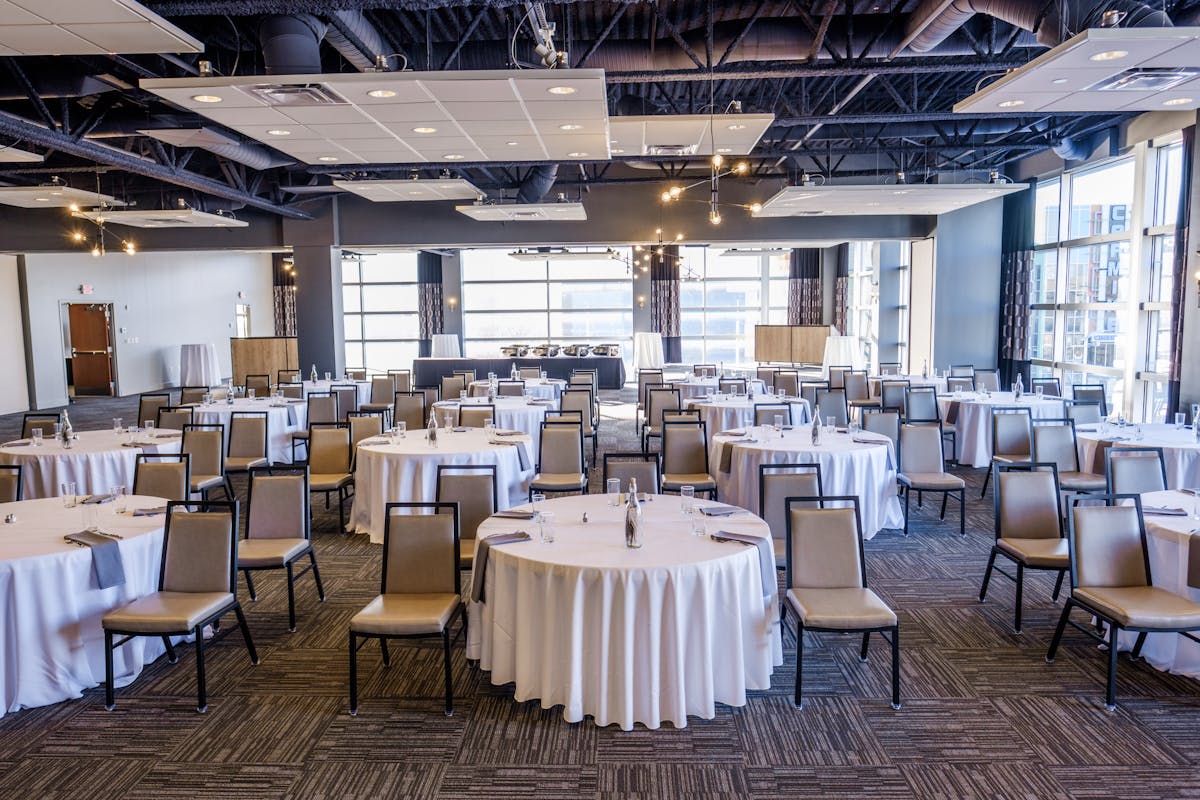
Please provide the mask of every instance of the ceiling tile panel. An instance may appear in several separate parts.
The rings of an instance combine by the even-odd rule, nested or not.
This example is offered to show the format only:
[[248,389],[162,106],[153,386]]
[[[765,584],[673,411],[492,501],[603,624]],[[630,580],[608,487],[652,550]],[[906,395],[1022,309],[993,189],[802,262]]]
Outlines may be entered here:
[[30,55],[79,55],[117,53],[152,53],[203,52],[203,44],[182,30],[133,0],[3,0],[0,4],[0,52]]

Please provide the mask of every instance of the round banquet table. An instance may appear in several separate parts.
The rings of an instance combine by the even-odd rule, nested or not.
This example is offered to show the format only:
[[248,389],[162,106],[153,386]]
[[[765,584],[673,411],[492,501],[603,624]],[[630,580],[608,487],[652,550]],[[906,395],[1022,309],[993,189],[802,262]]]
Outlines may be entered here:
[[883,381],[907,381],[911,387],[934,387],[939,394],[947,392],[947,381],[945,377],[923,377],[919,375],[891,375],[889,376],[872,376],[868,377],[869,392],[872,397],[879,397],[881,393],[881,386]]
[[[546,378],[546,380],[536,379],[525,379],[525,390],[530,397],[538,399],[558,400],[567,382],[563,380]],[[477,380],[470,383],[468,390],[468,397],[486,397],[489,385],[489,380]]]
[[330,392],[334,386],[345,386],[354,385],[357,390],[357,402],[359,406],[370,402],[372,385],[370,381],[334,380],[323,380],[313,381],[306,379],[302,383],[305,398],[312,392]]
[[[544,508],[555,513],[555,542],[541,543],[535,523],[492,517],[480,526],[479,537],[526,528],[534,540],[491,547],[487,563],[484,602],[470,602],[468,657],[478,658],[495,685],[514,683],[516,701],[538,698],[545,709],[562,704],[564,720],[575,723],[590,715],[598,726],[615,724],[628,731],[638,722],[656,730],[665,720],[682,729],[691,715],[711,720],[716,714],[715,704],[745,706],[747,690],[769,689],[773,667],[782,663],[773,559],[764,587],[758,547],[693,536],[676,497],[657,496],[643,504],[644,546],[635,550],[624,547],[624,507],[609,507],[605,495],[582,495],[545,501]],[[708,530],[749,534],[770,540],[765,522],[748,513],[707,520]],[[585,510],[590,522],[580,521]]]
[[1081,470],[1106,474],[1104,447],[1162,447],[1167,477],[1167,487],[1171,489],[1200,488],[1200,442],[1196,441],[1191,428],[1177,429],[1172,425],[1160,423],[1139,425],[1144,437],[1136,440],[1133,425],[1122,429],[1105,423],[1076,425]]
[[[673,387],[679,391],[682,403],[691,399],[704,397],[717,392],[720,378],[714,377],[699,377],[689,374],[685,379],[672,382]],[[761,396],[765,395],[767,390],[763,381],[753,378],[747,380],[747,387],[757,395]]]
[[1023,395],[1020,401],[1015,401],[1011,391],[992,392],[986,399],[982,394],[964,391],[958,399],[951,395],[939,395],[938,400],[940,414],[946,427],[952,427],[956,432],[956,459],[960,464],[975,467],[988,467],[991,461],[992,407],[1029,407],[1033,419],[1060,418],[1064,416],[1063,400],[1057,397],[1038,399],[1032,394]]
[[230,431],[230,421],[234,412],[268,413],[268,456],[272,464],[291,463],[291,434],[307,428],[307,404],[302,400],[280,401],[273,398],[258,398],[252,399],[238,398],[232,403],[218,402],[194,405],[194,421],[199,424],[223,424],[226,447]]
[[[0,504],[0,518],[10,513],[17,515],[15,523],[3,524],[4,535],[0,537],[0,633],[4,658],[0,660],[0,716],[24,708],[46,705],[80,697],[83,691],[103,683],[105,674],[105,646],[100,620],[104,614],[157,589],[165,516],[117,515],[111,503],[97,506],[100,531],[118,535],[126,583],[100,590],[93,570],[91,551],[62,540],[64,535],[83,530],[82,507],[64,508],[59,498],[48,498]],[[114,651],[115,685],[128,685],[143,668],[165,652],[160,637],[138,637]],[[126,498],[129,509],[163,506],[160,498],[132,496]]]
[[62,483],[75,482],[77,494],[104,494],[117,484],[132,489],[137,455],[141,453],[179,453],[181,448],[181,433],[168,433],[151,436],[143,432],[133,435],[106,430],[79,432],[70,449],[65,449],[59,441],[46,438],[41,445],[23,444],[31,440],[24,439],[0,445],[0,465],[20,465],[23,473],[23,496],[27,499],[58,497]]
[[436,495],[437,466],[441,464],[470,465],[497,465],[498,505],[502,510],[526,500],[536,461],[527,435],[499,437],[481,429],[469,429],[464,432],[440,433],[436,448],[426,441],[424,432],[410,432],[392,444],[383,439],[367,439],[359,444],[356,457],[355,492],[348,530],[369,535],[374,543],[383,543],[386,502],[433,502]]
[[776,404],[787,402],[792,408],[792,425],[802,425],[811,422],[811,410],[807,400],[800,398],[790,398],[785,401],[771,395],[762,394],[752,399],[742,396],[724,396],[718,399],[711,398],[699,400],[683,401],[684,406],[700,411],[701,417],[705,422],[709,438],[722,431],[754,425],[754,404]]
[[[719,498],[728,503],[759,513],[759,465],[764,464],[820,464],[824,495],[858,495],[864,539],[870,539],[883,528],[903,528],[903,515],[896,489],[896,461],[891,441],[885,436],[864,432],[855,434],[823,432],[820,446],[812,446],[810,429],[806,427],[783,432],[782,438],[768,429],[761,431],[751,428],[746,436],[720,435],[714,436],[710,449],[710,471],[716,478]],[[730,448],[728,463],[723,458],[724,448]],[[738,441],[746,438],[755,438],[752,442]]]
[[[528,401],[524,398],[514,397],[497,397],[493,403],[495,407],[493,421],[496,428],[521,431],[530,437],[532,451],[535,456],[539,452],[541,425],[548,410],[555,409],[555,405],[548,401]],[[437,409],[439,425],[443,425],[446,414],[450,413],[452,422],[457,420],[460,401],[438,401],[433,406]],[[468,398],[466,403],[469,407],[489,404],[486,398]]]

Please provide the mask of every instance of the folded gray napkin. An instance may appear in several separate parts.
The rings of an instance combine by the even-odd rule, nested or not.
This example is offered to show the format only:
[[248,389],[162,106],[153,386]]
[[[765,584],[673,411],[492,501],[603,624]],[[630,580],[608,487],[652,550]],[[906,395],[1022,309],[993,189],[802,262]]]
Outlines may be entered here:
[[717,541],[733,540],[756,546],[758,550],[762,588],[764,601],[769,599],[775,586],[775,562],[773,544],[770,538],[735,532],[721,530],[710,537]]
[[3,447],[17,447],[30,446],[32,442],[21,440],[10,442],[4,444]]
[[381,445],[390,443],[390,440],[386,438],[371,437],[360,441],[358,445]]
[[732,456],[734,448],[733,445],[741,443],[756,443],[757,439],[747,437],[742,438],[725,440],[720,443],[720,448],[718,458],[718,468],[720,472],[727,473],[731,472]]
[[463,432],[467,432],[468,428],[464,426],[455,426],[452,430],[457,433]]
[[1187,517],[1189,512],[1182,508],[1165,507],[1143,506],[1143,515],[1180,516]]
[[161,514],[167,513],[167,506],[157,506],[153,508],[135,508],[132,514],[136,517],[152,517]]
[[494,430],[493,433],[497,436],[508,437],[525,435],[523,431],[511,430]]
[[95,532],[82,531],[77,533],[68,534],[64,538],[69,541],[89,547],[92,553],[93,570],[100,588],[105,589],[123,585],[125,581],[123,563],[118,542],[108,536]]
[[495,512],[492,516],[507,519],[512,519],[531,520],[536,516],[536,512],[530,511],[508,510]]
[[158,439],[173,439],[182,437],[182,432],[161,432],[152,437]]
[[496,439],[491,439],[489,443],[496,445],[510,446],[516,448],[521,471],[526,471],[530,469],[529,459],[522,442],[514,442],[500,441]]
[[744,429],[729,429],[731,430],[722,431],[715,434],[718,436],[744,436],[746,432]]
[[486,572],[490,550],[492,546],[531,540],[530,534],[523,531],[517,531],[510,533],[498,534],[478,540],[473,566],[471,598],[473,602],[485,602],[485,582]]
[[86,499],[82,500],[82,504],[101,504],[113,501],[115,496],[111,494],[104,494],[102,495],[89,495]]
[[729,516],[744,511],[741,508],[722,504],[723,505],[705,506],[698,507],[700,512],[706,516],[717,517]]

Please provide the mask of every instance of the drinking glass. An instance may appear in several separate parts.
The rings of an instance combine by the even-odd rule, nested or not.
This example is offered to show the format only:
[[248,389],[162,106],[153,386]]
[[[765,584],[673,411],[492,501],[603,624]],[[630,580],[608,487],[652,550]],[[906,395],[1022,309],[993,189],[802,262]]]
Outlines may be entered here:
[[1200,523],[1200,487],[1196,487],[1191,490],[1193,501],[1191,516],[1193,523]]
[[113,418],[112,421],[113,427],[113,431],[115,434],[119,434],[122,432],[123,424],[123,418]]
[[608,496],[609,505],[615,507],[619,505],[620,487],[620,480],[616,478],[611,478],[606,481],[606,493]]
[[331,381],[331,376],[332,372],[327,371],[325,372],[324,373],[324,379],[327,383]]
[[540,379],[544,382],[547,378],[547,373],[545,370],[541,370],[540,373]]
[[832,431],[835,427],[835,418],[832,416],[826,416],[825,423],[827,428]]
[[1200,417],[1200,403],[1191,403],[1191,418],[1194,423]]
[[1174,416],[1175,425],[1176,429],[1182,430],[1186,424],[1186,414],[1182,412],[1176,412]]
[[848,427],[849,432],[853,435],[859,433],[861,430],[861,426],[860,422],[856,421],[851,421]]
[[694,536],[702,537],[707,536],[707,517],[703,514],[695,514],[691,516],[690,527],[690,533]]
[[544,493],[536,492],[531,494],[531,510],[536,513],[538,512],[539,504],[545,502],[545,497]]
[[484,429],[490,433],[494,431],[494,423],[492,417],[486,417],[484,421]]
[[1042,400],[1044,393],[1044,386],[1039,385],[1034,388],[1034,393],[1037,400]]
[[247,399],[251,400],[255,399],[256,391],[254,388],[250,387],[246,389],[246,395]]
[[84,531],[95,532],[98,530],[98,508],[94,505],[80,505]]
[[680,488],[681,508],[682,513],[686,515],[692,513],[694,505],[694,500],[695,490],[693,485],[685,485]]
[[405,420],[398,420],[395,425],[394,428],[400,438],[406,438],[406,434],[407,424]]
[[33,446],[41,446],[43,437],[43,431],[40,427],[36,427],[31,430],[31,441]]
[[782,439],[782,435],[784,417],[780,414],[773,415],[774,432]]
[[115,485],[109,488],[109,493],[113,496],[114,512],[118,514],[124,513],[126,509],[125,490],[125,486],[121,485]]
[[146,420],[144,424],[144,428],[149,438],[154,438],[155,434],[154,435],[155,423],[153,420]]
[[452,419],[452,415],[449,413],[445,413],[443,417],[444,428],[446,433],[452,432],[453,428]]
[[538,514],[539,532],[542,543],[552,543],[555,541],[554,528],[554,513],[549,511],[543,511]]
[[467,398],[467,394],[466,390],[460,390],[459,397],[460,403],[465,402]]
[[65,482],[60,485],[60,493],[62,497],[64,508],[75,508],[77,501],[76,490],[76,486],[75,482]]

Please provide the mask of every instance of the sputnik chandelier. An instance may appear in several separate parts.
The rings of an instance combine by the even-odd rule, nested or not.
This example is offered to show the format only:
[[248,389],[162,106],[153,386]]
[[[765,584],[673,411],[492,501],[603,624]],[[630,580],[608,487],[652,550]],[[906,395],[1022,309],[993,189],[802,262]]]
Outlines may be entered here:
[[756,202],[750,204],[722,203],[719,198],[720,179],[731,175],[743,176],[749,173],[749,164],[744,161],[737,162],[731,166],[727,166],[725,157],[718,153],[712,156],[710,163],[710,177],[685,186],[675,185],[662,192],[661,201],[668,204],[678,202],[684,199],[685,192],[705,184],[709,185],[709,197],[707,201],[696,200],[692,202],[707,202],[709,209],[708,220],[713,225],[720,225],[723,220],[721,206],[742,208],[756,214],[762,207],[760,203]]

